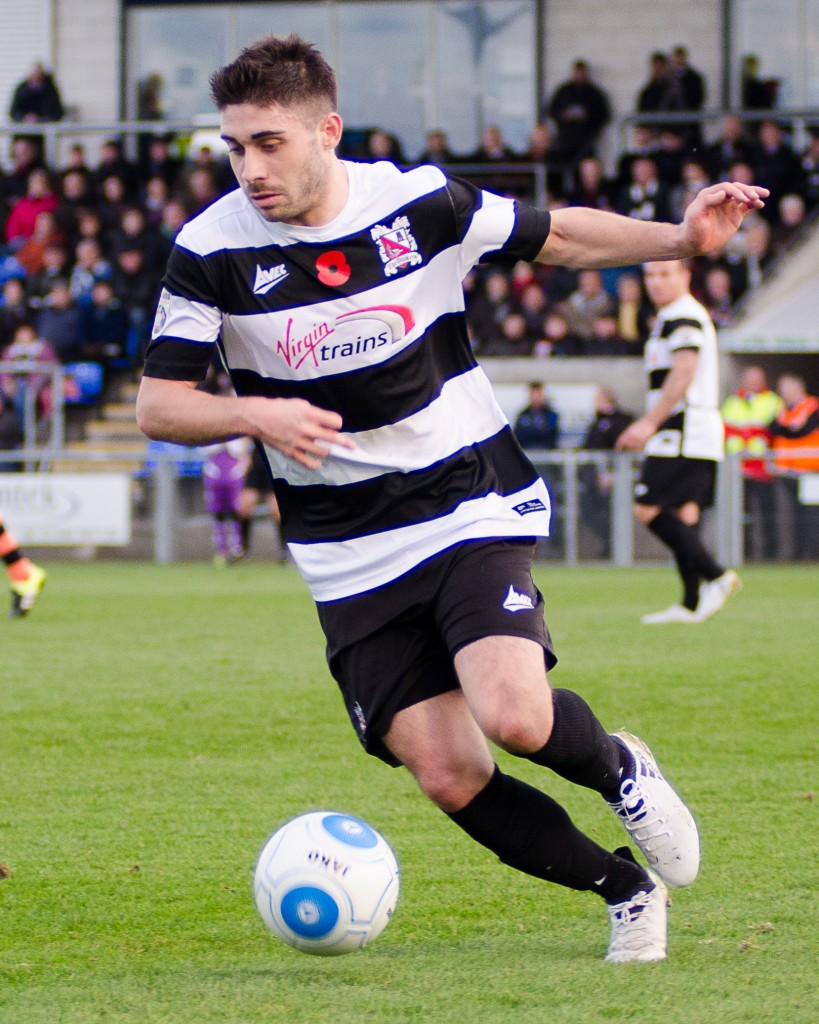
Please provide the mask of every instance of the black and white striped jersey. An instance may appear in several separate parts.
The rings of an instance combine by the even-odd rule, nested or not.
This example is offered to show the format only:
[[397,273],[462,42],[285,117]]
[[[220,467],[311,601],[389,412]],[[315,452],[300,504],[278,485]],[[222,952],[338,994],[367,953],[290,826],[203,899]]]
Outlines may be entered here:
[[203,379],[217,344],[239,395],[301,398],[339,413],[354,450],[336,446],[317,471],[308,470],[270,447],[265,448],[290,550],[316,601],[333,601],[380,587],[458,542],[476,539],[548,535],[550,511],[548,491],[520,448],[471,349],[464,320],[463,277],[478,261],[509,265],[536,257],[549,233],[549,214],[485,192],[427,165],[403,173],[390,163],[345,164],[349,181],[348,203],[330,225],[309,228],[265,221],[240,190],[223,197],[182,229],[169,261],[144,370],[147,376],[190,381]]
[[699,353],[695,375],[682,401],[646,444],[645,453],[653,456],[698,458],[719,461],[723,458],[724,440],[723,424],[719,410],[718,349],[716,331],[707,310],[689,293],[660,310],[645,348],[645,363],[649,380],[648,405],[649,411],[657,401],[666,378],[671,369],[674,352],[684,349],[694,349]]

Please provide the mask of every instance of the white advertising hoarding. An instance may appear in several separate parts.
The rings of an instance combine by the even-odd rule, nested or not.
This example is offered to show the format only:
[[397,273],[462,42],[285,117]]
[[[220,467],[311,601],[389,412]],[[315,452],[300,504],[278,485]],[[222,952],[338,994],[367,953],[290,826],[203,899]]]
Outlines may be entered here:
[[127,545],[131,538],[130,478],[127,474],[63,473],[0,473],[0,514],[21,545]]

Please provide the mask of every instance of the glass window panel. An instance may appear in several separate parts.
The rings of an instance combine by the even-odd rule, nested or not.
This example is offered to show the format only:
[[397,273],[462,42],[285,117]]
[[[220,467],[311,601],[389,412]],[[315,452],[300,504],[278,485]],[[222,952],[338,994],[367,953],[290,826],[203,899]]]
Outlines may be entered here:
[[329,47],[330,5],[326,3],[290,3],[274,4],[262,4],[242,5],[236,8],[238,46],[243,47],[266,35],[287,35],[295,31],[317,46],[325,55],[329,55]]
[[476,148],[482,129],[490,124],[499,124],[507,143],[514,149],[524,150],[535,117],[536,95],[535,68],[535,0],[491,0],[482,3],[446,2],[439,5],[438,28],[438,65],[440,100],[440,125],[448,133],[453,150],[469,153]]
[[340,110],[352,138],[355,131],[378,126],[397,136],[407,156],[412,157],[422,151],[425,128],[425,102],[430,70],[429,44],[430,22],[430,5],[426,3],[391,4],[344,2],[336,5],[337,41],[335,64],[339,84]]
[[135,44],[130,49],[135,58],[131,73],[132,83],[145,80],[150,74],[159,74],[162,80],[161,106],[167,118],[185,120],[215,109],[209,97],[209,78],[215,68],[225,63],[229,7],[197,5],[183,8],[140,8],[129,11],[129,29]]

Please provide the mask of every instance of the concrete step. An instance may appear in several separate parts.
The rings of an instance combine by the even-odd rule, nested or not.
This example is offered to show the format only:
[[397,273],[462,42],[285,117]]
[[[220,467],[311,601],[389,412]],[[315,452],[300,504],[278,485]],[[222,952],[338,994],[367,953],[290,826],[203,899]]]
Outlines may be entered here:
[[106,421],[94,420],[86,424],[85,432],[87,440],[97,442],[130,438],[137,440],[145,438],[140,430],[135,421],[126,420],[120,421],[116,420]]
[[132,402],[122,402],[109,402],[104,404],[100,411],[101,416],[104,421],[113,421],[111,420],[136,422],[135,406]]

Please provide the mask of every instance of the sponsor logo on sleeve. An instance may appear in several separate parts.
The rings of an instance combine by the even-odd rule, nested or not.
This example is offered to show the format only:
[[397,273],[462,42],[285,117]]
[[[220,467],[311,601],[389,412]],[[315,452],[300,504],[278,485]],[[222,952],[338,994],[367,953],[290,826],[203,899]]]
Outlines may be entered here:
[[520,503],[512,507],[517,514],[522,517],[532,513],[543,512],[547,511],[544,502],[538,498],[533,498]]

